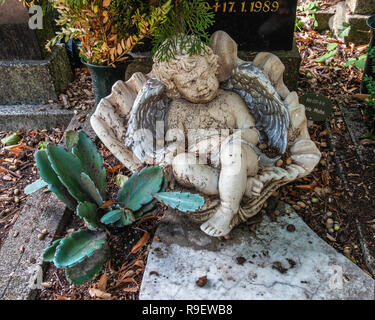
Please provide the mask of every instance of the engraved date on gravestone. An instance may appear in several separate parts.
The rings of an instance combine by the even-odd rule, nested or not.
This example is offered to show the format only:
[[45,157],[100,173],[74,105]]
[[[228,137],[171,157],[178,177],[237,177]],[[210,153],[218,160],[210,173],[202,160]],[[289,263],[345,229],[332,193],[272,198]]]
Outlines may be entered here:
[[215,25],[208,31],[211,33],[218,30],[223,30],[229,34],[237,43],[240,50],[251,50],[255,51],[270,50],[291,50],[293,45],[294,23],[295,25],[297,0],[242,0],[237,1],[217,0],[206,0],[205,4],[215,15]]
[[217,1],[212,4],[205,2],[205,6],[211,9],[216,13],[260,13],[277,12],[280,7],[279,0],[273,1],[264,1],[266,2],[258,1],[227,1],[221,2]]
[[300,99],[300,103],[305,105],[306,116],[309,120],[318,121],[324,121],[330,117],[332,110],[332,101],[322,95],[318,95],[311,93],[303,95]]

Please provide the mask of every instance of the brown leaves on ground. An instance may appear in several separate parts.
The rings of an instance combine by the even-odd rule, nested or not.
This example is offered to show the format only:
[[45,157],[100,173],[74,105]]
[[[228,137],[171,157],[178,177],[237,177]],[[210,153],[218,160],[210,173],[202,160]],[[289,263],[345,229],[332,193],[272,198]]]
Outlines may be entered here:
[[[44,145],[50,142],[57,143],[61,140],[64,130],[59,128],[49,130],[38,130],[20,131],[18,135],[22,138],[17,145],[9,146],[3,146],[0,142],[0,248],[4,239],[10,231],[12,226],[16,220],[24,205],[27,199],[23,191],[26,186],[39,178],[38,170],[34,165],[34,152]],[[9,132],[0,132],[0,139],[10,134]]]
[[141,239],[140,239],[132,249],[131,252],[133,254],[137,253],[147,242],[150,238],[150,234],[149,232],[145,232]]
[[199,278],[196,282],[196,284],[200,287],[204,287],[207,283],[208,281],[207,276],[203,276]]

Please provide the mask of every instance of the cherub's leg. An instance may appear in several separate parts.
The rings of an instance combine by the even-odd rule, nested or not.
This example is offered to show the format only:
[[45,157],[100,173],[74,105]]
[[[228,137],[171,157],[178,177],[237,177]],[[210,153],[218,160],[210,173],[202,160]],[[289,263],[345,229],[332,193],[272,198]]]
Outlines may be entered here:
[[219,171],[213,168],[208,165],[203,164],[199,164],[195,154],[191,153],[180,153],[173,159],[172,166],[174,175],[177,181],[182,185],[189,187],[194,187],[199,191],[205,194],[209,195],[213,195],[218,194],[218,189]]
[[234,215],[238,212],[241,201],[247,186],[247,177],[256,175],[258,171],[258,158],[255,152],[250,147],[239,142],[234,142],[223,146],[220,156],[221,166],[221,170],[219,180],[219,192],[221,201],[221,205],[213,217],[201,225],[201,230],[208,234],[208,235],[217,237],[227,235],[231,230],[230,224]]

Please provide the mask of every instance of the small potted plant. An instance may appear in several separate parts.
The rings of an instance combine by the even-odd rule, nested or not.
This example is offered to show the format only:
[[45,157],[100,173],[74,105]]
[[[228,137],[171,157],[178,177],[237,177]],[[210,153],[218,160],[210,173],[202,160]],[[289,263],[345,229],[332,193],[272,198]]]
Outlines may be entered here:
[[110,94],[112,85],[118,80],[124,80],[126,68],[130,58],[129,54],[136,45],[141,43],[144,38],[151,37],[157,28],[166,21],[167,15],[171,7],[170,0],[158,0],[152,1],[138,0],[51,0],[58,13],[57,25],[61,27],[61,31],[57,32],[55,37],[48,41],[46,46],[48,50],[62,39],[66,41],[71,38],[80,43],[79,49],[82,62],[89,68],[93,83],[96,106],[103,97]]

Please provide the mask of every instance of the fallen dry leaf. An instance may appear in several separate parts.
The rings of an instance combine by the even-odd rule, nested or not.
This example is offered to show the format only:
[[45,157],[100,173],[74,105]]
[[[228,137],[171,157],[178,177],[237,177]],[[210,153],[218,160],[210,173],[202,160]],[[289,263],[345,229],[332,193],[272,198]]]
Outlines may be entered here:
[[132,249],[131,252],[133,254],[137,253],[142,247],[146,244],[150,237],[150,233],[149,232],[145,232],[141,239],[138,241]]
[[105,272],[104,272],[100,279],[99,280],[97,284],[97,289],[98,289],[105,292],[107,288],[108,277],[107,276]]
[[204,277],[200,277],[196,282],[196,284],[200,287],[202,287],[206,285],[208,281],[207,278],[207,276],[202,276]]
[[112,295],[109,293],[104,292],[98,289],[92,288],[90,288],[89,291],[90,296],[94,298],[96,297],[99,298],[107,300],[111,300],[112,299]]

